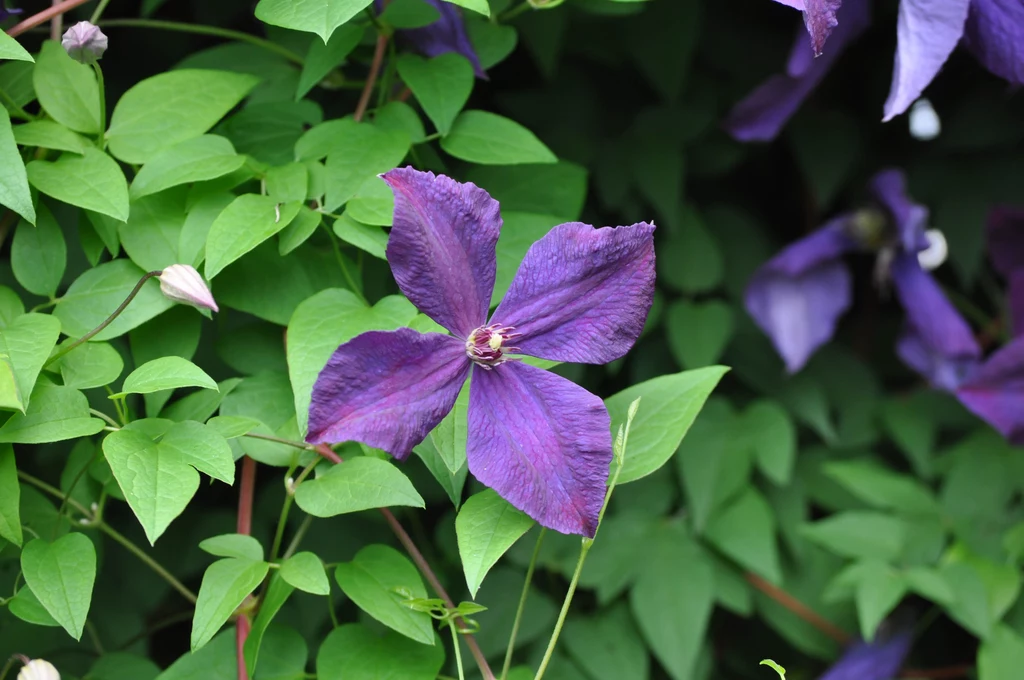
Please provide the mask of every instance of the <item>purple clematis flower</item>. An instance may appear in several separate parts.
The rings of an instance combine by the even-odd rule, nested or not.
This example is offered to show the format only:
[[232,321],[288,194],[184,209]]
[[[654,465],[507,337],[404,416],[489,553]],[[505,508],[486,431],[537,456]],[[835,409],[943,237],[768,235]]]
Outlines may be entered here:
[[989,256],[995,268],[1007,281],[1010,313],[1014,337],[1024,335],[1024,209],[1000,206],[990,212],[987,222],[987,236]]
[[410,329],[362,334],[337,349],[315,382],[310,406],[308,443],[355,440],[386,450],[401,461],[452,409],[464,381],[471,376],[467,436],[467,463],[472,474],[541,524],[562,532],[594,536],[612,456],[609,415],[600,398],[562,377],[519,361],[511,353],[558,361],[601,364],[623,356],[636,342],[654,298],[653,224],[641,223],[626,227],[596,229],[581,223],[560,224],[530,248],[504,298],[488,320],[488,311],[496,274],[496,245],[502,223],[497,202],[475,185],[405,167],[381,175],[395,193],[395,212],[386,254],[399,288],[417,308],[453,334],[419,333]]
[[893,632],[880,631],[873,642],[858,641],[850,645],[839,660],[822,675],[817,680],[893,680],[898,674],[910,649],[913,631],[906,629]]
[[[414,29],[405,29],[397,31],[398,36],[412,46],[414,50],[427,57],[434,57],[451,52],[456,52],[469,60],[478,78],[488,79],[469,38],[464,21],[459,8],[446,0],[424,0],[440,13],[440,18],[432,24]],[[373,0],[378,13],[382,12],[386,3],[382,0]]]
[[878,275],[882,283],[891,280],[915,331],[947,356],[977,356],[979,351],[967,326],[948,302],[929,274],[922,269],[919,256],[931,247],[926,228],[928,210],[907,197],[904,175],[898,170],[885,170],[874,176],[869,185],[870,193],[877,206],[838,216],[810,235],[792,244],[756,271],[746,289],[745,304],[748,312],[772,341],[790,373],[800,370],[815,351],[831,339],[839,319],[850,306],[852,299],[851,275],[842,259],[850,251],[873,251],[878,253]]
[[9,9],[5,6],[3,2],[0,2],[0,21],[3,21],[13,16],[20,15],[24,10],[20,8]]

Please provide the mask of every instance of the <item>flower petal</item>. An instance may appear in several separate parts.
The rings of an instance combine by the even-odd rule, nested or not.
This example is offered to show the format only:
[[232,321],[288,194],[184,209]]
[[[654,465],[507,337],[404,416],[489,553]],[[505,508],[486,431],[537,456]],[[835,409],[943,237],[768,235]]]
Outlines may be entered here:
[[900,244],[906,252],[916,253],[929,248],[929,242],[925,234],[929,213],[927,208],[912,201],[907,192],[905,175],[901,170],[887,169],[876,174],[870,182],[870,191],[889,213],[895,225]]
[[1024,269],[1020,269],[1013,273],[1009,280],[1008,290],[1009,308],[1012,325],[1012,332],[1015,337],[1024,335]]
[[806,27],[810,37],[815,56],[821,55],[826,41],[838,23],[836,15],[842,4],[842,0],[805,0],[804,17]]
[[897,342],[896,350],[898,355],[906,365],[928,380],[931,385],[937,389],[949,391],[955,391],[977,368],[978,361],[975,357],[948,356],[937,351],[922,339],[910,326],[904,332]]
[[1014,84],[1024,84],[1024,5],[1018,0],[973,0],[970,4],[970,8],[965,29],[965,43],[977,59],[991,72]]
[[[469,38],[463,18],[458,7],[445,0],[424,0],[440,13],[440,18],[432,24],[414,29],[404,29],[397,31],[398,36],[409,43],[417,52],[427,57],[433,57],[450,52],[456,52],[469,60],[477,76],[483,79],[488,79],[476,52]],[[375,7],[379,15],[384,9],[384,0],[375,0]]]
[[912,631],[904,630],[883,639],[878,639],[870,643],[859,640],[850,645],[839,660],[817,680],[890,680],[897,676],[910,649],[913,638]]
[[851,305],[851,276],[841,258],[842,254],[857,247],[844,231],[848,217],[837,218],[809,236],[792,244],[756,271],[746,289],[745,304],[748,312],[772,341],[790,373],[799,371],[817,348],[830,340],[840,317]]
[[393,190],[395,198],[394,221],[385,254],[401,291],[424,313],[456,335],[464,338],[485,322],[496,275],[496,245],[502,223],[498,203],[473,183],[459,183],[448,177],[407,167],[389,171],[381,176]]
[[612,453],[609,415],[601,399],[562,377],[519,362],[506,362],[489,371],[475,367],[471,381],[468,420],[467,456],[469,469],[477,479],[544,526],[560,532],[594,536],[605,494]]
[[314,383],[309,415],[309,433],[305,441],[312,443],[333,443],[345,441],[358,441],[384,450],[402,460],[444,417],[452,408],[471,367],[462,342],[450,336],[435,333],[421,334],[406,327],[393,331],[373,331],[364,333],[338,347]]
[[884,109],[883,122],[903,113],[916,100],[935,77],[963,35],[969,7],[971,0],[900,0],[897,30],[897,51],[895,56],[891,88]]
[[869,0],[846,0],[839,14],[839,23],[832,35],[829,47],[820,57],[815,58],[813,49],[801,29],[798,33],[788,60],[786,73],[771,76],[732,109],[724,124],[725,129],[738,141],[772,141],[813,90],[814,90],[845,50],[869,25],[871,8]]
[[653,238],[654,225],[645,222],[623,227],[597,229],[581,223],[566,223],[556,227],[530,247],[517,272],[505,297],[493,314],[492,321],[515,328],[522,336],[514,342],[523,354],[558,361],[586,363],[607,363],[624,355],[639,337],[653,300],[655,269]]
[[998,206],[990,211],[986,225],[988,252],[991,260],[996,270],[1005,277],[1009,277],[1015,270],[1024,269],[1024,209],[1006,206]]
[[934,279],[919,265],[916,255],[911,253],[899,253],[892,262],[891,271],[897,295],[908,316],[913,329],[934,352],[949,359],[967,359],[980,357],[980,349],[968,325],[948,300]]
[[1024,337],[1014,340],[987,359],[968,381],[959,388],[956,393],[961,402],[971,411],[990,424],[1015,445],[1024,445],[1024,348]]

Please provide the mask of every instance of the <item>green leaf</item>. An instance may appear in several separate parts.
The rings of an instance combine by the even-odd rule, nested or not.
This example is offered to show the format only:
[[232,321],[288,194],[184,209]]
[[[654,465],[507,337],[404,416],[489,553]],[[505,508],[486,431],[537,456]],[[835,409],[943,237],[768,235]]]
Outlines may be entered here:
[[186,653],[175,661],[171,666],[158,676],[157,680],[192,680],[199,678],[206,680],[237,680],[238,671],[236,650],[235,631],[226,631],[216,637],[202,649],[194,653]]
[[440,142],[442,149],[455,158],[479,164],[508,165],[527,163],[555,163],[558,159],[530,130],[509,119],[489,112],[478,110],[468,110],[462,112],[456,119],[450,131]]
[[130,215],[127,223],[119,225],[119,233],[121,242],[127,255],[144,270],[151,271],[161,270],[179,261],[178,249],[186,213],[187,187],[182,186],[134,200],[130,204]]
[[380,680],[387,678],[406,680],[435,680],[444,664],[444,648],[440,645],[423,645],[389,631],[383,636],[376,635],[360,624],[347,624],[334,629],[324,640],[320,647],[316,662],[317,679],[322,680]]
[[245,157],[237,154],[230,141],[221,136],[208,134],[185,140],[156,152],[137,173],[130,187],[130,196],[133,200],[171,187],[194,182],[214,179],[236,171],[244,165]]
[[750,570],[776,585],[781,584],[782,575],[775,535],[775,524],[773,512],[762,496],[754,488],[749,488],[733,502],[719,511],[711,517],[703,536],[719,550],[745,568]]
[[330,592],[330,585],[321,559],[315,554],[311,552],[299,552],[288,559],[281,565],[280,575],[283,580],[297,589],[316,595],[328,596]]
[[207,279],[212,279],[227,266],[287,226],[298,213],[300,206],[298,201],[280,205],[269,197],[253,194],[245,194],[237,198],[220,213],[210,227],[206,242],[205,274]]
[[20,221],[12,243],[11,264],[15,278],[28,291],[41,296],[53,298],[62,279],[66,264],[66,247],[63,232],[50,211],[45,204],[40,203],[35,227],[24,221]]
[[23,536],[20,515],[20,489],[14,451],[12,446],[8,444],[0,446],[0,536],[16,545],[21,546],[23,541]]
[[107,652],[99,658],[90,670],[86,677],[92,680],[154,680],[160,673],[160,668],[151,660],[131,653],[123,652]]
[[311,41],[302,68],[295,95],[296,100],[303,98],[309,91],[326,77],[335,68],[342,64],[346,58],[359,43],[365,31],[365,26],[360,24],[346,24],[333,32],[326,44],[322,41]]
[[106,135],[111,153],[124,162],[136,164],[149,162],[160,150],[205,133],[259,83],[259,79],[251,75],[222,71],[191,69],[178,69],[159,74],[137,83],[124,94],[114,108],[109,128]]
[[462,388],[452,409],[434,429],[429,436],[434,447],[450,473],[457,473],[466,463],[467,421],[469,398],[469,381]]
[[758,400],[749,405],[742,416],[742,427],[754,452],[757,465],[766,476],[778,485],[786,485],[790,482],[797,452],[797,434],[795,426],[785,409],[775,402],[766,400]]
[[60,625],[46,610],[32,591],[30,587],[26,587],[20,589],[14,597],[9,602],[8,606],[11,614],[24,621],[33,625],[51,627],[59,627]]
[[373,0],[259,0],[255,10],[256,17],[265,23],[290,29],[314,33],[320,36],[324,43],[327,43],[336,29],[350,20],[371,4]]
[[227,442],[212,430],[199,423],[188,421],[173,424],[159,442],[138,429],[145,421],[134,421],[131,426],[110,434],[103,441],[103,452],[126,499],[145,531],[152,544],[185,508],[200,485],[197,469],[230,485],[234,479],[234,460]]
[[489,488],[470,497],[461,508],[456,519],[456,529],[460,556],[471,596],[476,597],[477,592],[487,573],[515,542],[533,526],[534,521],[522,512],[516,509]]
[[36,220],[36,215],[29,189],[25,166],[18,148],[12,131],[10,119],[6,109],[1,109],[0,114],[0,204],[9,208],[33,224]]
[[360,223],[354,219],[346,212],[333,223],[333,231],[341,240],[364,251],[377,258],[384,259],[388,237],[387,233],[381,228]]
[[252,677],[256,669],[263,638],[272,621],[290,596],[294,592],[294,588],[282,579],[280,573],[271,574],[269,585],[263,598],[256,617],[244,646],[244,655],[250,677]]
[[0,59],[17,60],[31,62],[35,61],[29,52],[22,47],[19,42],[5,33],[0,32]]
[[[667,526],[649,537],[643,562],[630,595],[631,610],[648,645],[674,680],[691,679],[713,606],[714,596],[714,572],[709,561],[683,529],[677,526]],[[666,603],[685,603],[685,606],[666,606]],[[638,434],[644,430],[634,425],[634,433]]]
[[[386,131],[366,123],[356,123],[350,119],[341,119],[337,128],[333,128],[330,143],[313,156],[322,157],[322,151],[326,150],[325,175],[326,192],[324,209],[328,211],[334,211],[356,195],[365,182],[397,166],[410,150],[410,138],[403,133]],[[296,146],[297,155],[303,139]],[[308,158],[300,155],[300,159]]]
[[74,131],[89,134],[99,133],[105,121],[100,121],[100,92],[93,69],[72,59],[66,52],[59,41],[45,41],[42,46],[32,73],[32,81],[40,104],[47,114],[57,122]]
[[524,213],[555,216],[552,225],[580,219],[587,195],[588,173],[585,167],[566,161],[560,161],[554,164],[529,164],[506,166],[475,166],[468,169],[466,178],[486,190],[500,203],[505,224],[502,229],[498,247],[500,256],[501,242],[507,233],[509,213]]
[[340,563],[334,576],[342,590],[357,606],[379,622],[411,639],[426,645],[435,645],[435,639],[431,618],[428,613],[414,610],[404,604],[406,598],[397,591],[401,590],[411,598],[427,599],[427,593],[416,567],[406,558],[394,549],[384,545],[372,544],[361,549],[350,562]]
[[218,390],[217,383],[201,369],[190,361],[176,356],[168,356],[146,362],[130,373],[123,383],[121,394],[145,394],[161,390],[185,387],[200,387],[206,389]]
[[465,465],[455,472],[451,471],[438,452],[431,438],[427,437],[423,442],[416,446],[413,450],[444,490],[457,510],[461,503],[462,492],[468,473],[468,469]]
[[92,144],[87,139],[56,122],[48,120],[38,120],[18,125],[13,128],[14,137],[19,145],[79,153],[83,153]]
[[293,162],[282,166],[274,167],[268,169],[265,176],[266,195],[276,202],[281,203],[292,201],[303,202],[306,198],[309,173],[305,164],[298,162]]
[[340,289],[326,289],[303,301],[296,309],[288,325],[287,361],[300,433],[305,434],[312,388],[317,376],[339,345],[368,330],[391,330],[408,324],[416,315],[416,309],[402,296],[390,296],[381,300],[372,308],[365,306],[351,291]]
[[977,664],[978,680],[1002,680],[1015,677],[1024,665],[1024,638],[1003,623],[995,627],[989,637],[984,640],[978,652]]
[[34,539],[24,546],[21,556],[21,568],[26,582],[48,613],[76,640],[80,640],[90,607],[96,572],[96,552],[92,541],[81,533],[70,533],[50,543],[42,539]]
[[482,68],[486,70],[502,62],[515,50],[518,40],[518,32],[514,26],[483,20],[467,20],[465,24],[473,46],[478,56]]
[[319,226],[322,220],[321,214],[303,205],[296,216],[287,227],[280,232],[278,247],[280,256],[286,255],[309,239]]
[[446,1],[459,6],[479,13],[487,17],[490,17],[490,8],[487,0],[446,0]]
[[670,305],[667,311],[666,326],[670,346],[677,361],[685,368],[690,369],[714,364],[724,352],[734,330],[734,316],[730,306],[720,301],[712,301],[700,303],[686,300],[681,300]]
[[868,642],[872,641],[879,625],[901,600],[906,593],[907,586],[902,574],[884,562],[872,561],[863,564],[860,570],[855,599],[859,617],[861,637]]
[[903,547],[907,534],[907,524],[898,519],[882,513],[864,511],[850,511],[836,514],[814,523],[806,525],[801,529],[801,534],[818,544],[838,555],[858,559],[878,559],[884,561],[891,561],[898,557]]
[[591,616],[571,616],[565,625],[563,641],[568,652],[592,680],[646,680],[649,676],[649,656],[628,609],[624,604],[618,604]]
[[473,88],[474,80],[473,67],[465,57],[455,52],[449,52],[428,60],[410,53],[403,53],[396,62],[399,75],[415,96],[425,112],[441,135],[448,134],[456,118],[468,100]]
[[198,547],[209,554],[219,557],[244,559],[254,561],[262,561],[264,557],[264,549],[258,540],[249,535],[233,533],[216,536],[201,541]]
[[440,13],[437,8],[424,0],[393,0],[386,5],[380,16],[380,20],[387,25],[397,29],[408,29],[423,28],[440,20]]
[[84,394],[70,387],[57,386],[43,382],[37,383],[32,393],[31,400],[24,414],[16,413],[0,427],[0,442],[33,444],[59,441],[97,434],[105,425],[104,421],[90,416],[88,402]]
[[681,225],[678,231],[672,232],[663,245],[657,265],[659,279],[672,289],[685,293],[693,294],[713,290],[721,284],[724,276],[725,266],[721,249],[716,243],[700,215],[692,207],[684,206],[681,216]]
[[295,502],[306,512],[317,517],[327,517],[374,508],[397,506],[425,507],[424,502],[407,477],[394,465],[381,459],[369,457],[358,457],[334,466],[327,472],[311,480],[304,481],[295,491]]
[[347,202],[345,214],[350,219],[363,224],[377,226],[392,226],[394,209],[394,196],[392,191],[383,180],[376,178],[370,178],[365,181],[355,195]]
[[56,362],[56,366],[60,371],[65,386],[81,390],[105,386],[111,384],[121,375],[124,365],[120,353],[108,343],[88,342],[77,347]]
[[263,561],[235,558],[228,558],[217,561],[208,567],[203,577],[194,614],[190,645],[193,652],[207,644],[248,595],[260,585],[269,570],[269,565]]
[[65,153],[55,162],[38,160],[32,161],[26,166],[28,181],[41,192],[66,203],[107,215],[122,222],[127,221],[129,214],[129,201],[127,184],[123,173],[115,161],[106,154],[94,148],[88,148],[82,155]]
[[909,590],[931,600],[937,604],[948,606],[952,604],[955,599],[955,595],[949,585],[940,573],[936,570],[924,567],[908,569],[903,575]]
[[504,297],[524,257],[531,246],[550,231],[555,226],[563,222],[561,218],[550,215],[535,214],[506,211],[502,209],[503,224],[497,246],[497,270],[494,289],[491,299],[491,306],[496,306]]
[[29,404],[29,396],[33,391],[38,376],[60,334],[60,322],[51,315],[32,313],[19,316],[0,331],[0,351],[4,365],[9,368],[11,380],[5,381],[0,389],[0,407],[16,409],[24,413]]
[[622,484],[639,479],[659,469],[674,453],[709,395],[728,368],[714,366],[655,378],[633,386],[605,400],[613,424],[624,423],[629,405],[638,397],[643,397],[643,406],[636,416],[618,483]]
[[889,509],[911,514],[937,515],[941,512],[938,504],[931,492],[917,480],[894,472],[883,466],[864,460],[827,462],[822,468],[825,474],[835,480],[853,494],[865,502],[875,507]]

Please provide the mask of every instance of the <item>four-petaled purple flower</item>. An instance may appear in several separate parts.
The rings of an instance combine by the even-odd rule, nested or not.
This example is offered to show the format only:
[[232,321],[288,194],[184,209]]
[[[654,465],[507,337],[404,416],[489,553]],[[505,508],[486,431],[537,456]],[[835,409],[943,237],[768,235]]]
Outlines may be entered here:
[[882,284],[892,280],[898,298],[907,313],[910,331],[947,357],[974,360],[981,354],[968,326],[956,312],[932,277],[922,267],[919,258],[933,246],[926,229],[928,210],[907,197],[903,173],[896,170],[884,170],[870,181],[870,192],[877,206],[838,216],[810,235],[792,244],[757,270],[748,285],[745,300],[747,310],[772,341],[790,373],[800,370],[816,350],[831,339],[839,319],[850,306],[852,299],[851,275],[842,258],[846,253],[859,250],[878,252],[876,275]]
[[892,680],[896,678],[910,649],[912,638],[912,631],[908,629],[892,631],[885,630],[885,622],[871,643],[859,640],[850,645],[839,660],[824,673],[818,680]]
[[[451,52],[458,53],[469,60],[477,77],[488,79],[471,42],[460,9],[455,5],[445,0],[424,0],[440,13],[438,20],[426,26],[412,29],[403,29],[396,32],[399,38],[411,45],[415,51],[427,57],[434,57]],[[378,13],[383,12],[385,4],[384,0],[375,0],[375,7]]]
[[559,224],[528,250],[503,300],[487,319],[496,273],[496,246],[502,222],[498,203],[477,186],[405,167],[381,175],[395,195],[394,219],[386,254],[399,288],[417,308],[453,334],[419,333],[410,329],[363,333],[337,349],[317,379],[312,394],[307,442],[320,443],[353,440],[377,447],[402,460],[451,411],[464,381],[471,375],[466,451],[469,470],[482,482],[544,526],[563,532],[594,536],[612,455],[609,415],[600,398],[562,377],[517,360],[508,354],[522,354],[560,362],[607,363],[626,354],[638,338],[653,300],[654,278],[653,225],[645,223],[624,227],[596,229],[581,223]]

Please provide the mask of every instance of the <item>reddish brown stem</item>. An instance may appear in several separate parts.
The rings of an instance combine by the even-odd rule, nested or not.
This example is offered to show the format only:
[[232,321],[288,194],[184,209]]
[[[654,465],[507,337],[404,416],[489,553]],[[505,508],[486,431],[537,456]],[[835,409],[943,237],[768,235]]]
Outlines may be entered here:
[[759,590],[778,603],[842,645],[848,644],[852,638],[848,633],[815,612],[801,602],[784,591],[756,575],[748,572],[745,576],[746,580]]
[[64,0],[47,9],[33,15],[20,22],[7,31],[8,36],[15,37],[58,16],[59,16],[87,2],[89,0]]
[[[447,607],[453,609],[455,604],[436,576],[424,557],[402,525],[388,508],[380,508],[379,510],[400,542],[404,547],[432,588],[443,601]],[[463,639],[470,650],[480,669],[484,680],[495,680],[494,674],[473,635],[465,634]],[[325,444],[318,444],[315,449],[321,456],[337,464],[344,461]],[[456,621],[462,627],[466,626],[460,616]]]
[[[237,522],[237,533],[245,535],[251,535],[256,469],[256,461],[245,455],[242,460],[239,489],[239,498]],[[236,621],[236,649],[238,672],[238,680],[249,680],[244,654],[244,646],[251,628],[251,623],[247,613],[237,616]]]
[[356,109],[354,113],[354,120],[358,122],[362,120],[368,107],[370,98],[381,70],[387,46],[388,40],[386,35],[380,34],[377,39],[375,50],[371,64],[370,70],[365,83]]

